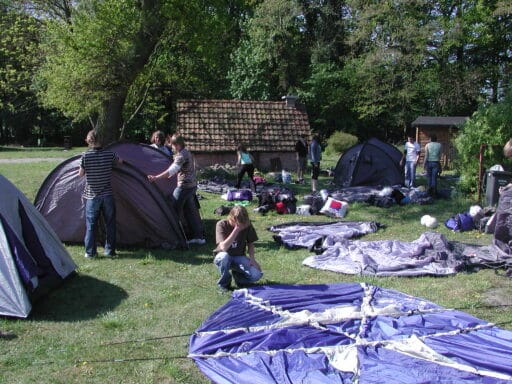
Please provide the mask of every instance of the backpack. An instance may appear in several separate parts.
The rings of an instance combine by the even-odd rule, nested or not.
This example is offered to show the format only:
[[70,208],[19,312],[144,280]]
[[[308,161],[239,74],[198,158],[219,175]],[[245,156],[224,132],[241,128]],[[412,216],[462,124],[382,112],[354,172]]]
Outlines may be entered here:
[[227,196],[227,201],[241,200],[252,201],[253,196],[251,191],[246,189],[242,189],[238,190],[232,190],[228,191]]
[[454,231],[464,231],[473,230],[475,227],[473,219],[469,213],[458,213],[445,221],[445,226],[450,229]]

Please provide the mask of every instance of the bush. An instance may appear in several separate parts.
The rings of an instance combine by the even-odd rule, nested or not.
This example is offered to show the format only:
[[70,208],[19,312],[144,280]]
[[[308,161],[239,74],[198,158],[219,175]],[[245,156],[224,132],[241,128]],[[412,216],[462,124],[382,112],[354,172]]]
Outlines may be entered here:
[[455,164],[461,175],[460,182],[460,187],[467,192],[475,192],[478,186],[479,154],[481,144],[485,144],[483,158],[483,171],[495,164],[502,164],[506,169],[505,159],[503,155],[503,146],[512,136],[512,92],[509,93],[505,100],[499,103],[480,108],[464,125],[455,141],[455,146],[458,153],[457,159]]
[[327,141],[326,154],[341,154],[347,149],[358,143],[358,139],[356,136],[340,131],[336,131],[329,137]]

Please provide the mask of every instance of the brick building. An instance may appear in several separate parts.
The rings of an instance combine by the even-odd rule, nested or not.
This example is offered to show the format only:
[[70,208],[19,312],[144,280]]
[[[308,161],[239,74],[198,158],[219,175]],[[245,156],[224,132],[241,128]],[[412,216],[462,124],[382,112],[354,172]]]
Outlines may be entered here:
[[254,157],[256,162],[256,168],[266,171],[270,170],[277,171],[282,169],[295,170],[296,166],[294,145],[300,135],[304,134],[310,140],[311,132],[305,107],[296,102],[296,97],[287,96],[282,102],[264,101],[216,100],[180,100],[177,104],[177,131],[185,138],[188,148],[194,155],[197,167],[200,168],[217,164],[236,164],[236,148],[238,144],[243,144]]

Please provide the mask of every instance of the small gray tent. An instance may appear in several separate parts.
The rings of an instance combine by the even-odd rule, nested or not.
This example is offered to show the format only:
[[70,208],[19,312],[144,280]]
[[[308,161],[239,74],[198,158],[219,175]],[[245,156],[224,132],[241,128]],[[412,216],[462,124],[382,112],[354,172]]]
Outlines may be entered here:
[[403,154],[394,146],[381,141],[375,138],[372,138],[365,142],[357,144],[348,149],[340,158],[334,170],[334,182],[338,187],[367,186],[384,186],[403,185],[404,181],[404,174],[400,162]]
[[[113,169],[112,182],[117,211],[116,223],[117,229],[117,244],[121,246],[138,246],[175,248],[186,247],[186,239],[182,228],[177,218],[177,214],[172,204],[172,192],[177,184],[175,178],[160,180],[151,184],[147,179],[147,174],[155,174],[163,171],[170,166],[170,158],[150,145],[119,142],[108,147],[124,160],[124,164]],[[81,154],[62,162],[53,170],[40,187],[35,200],[35,205],[53,228],[63,242],[78,243],[83,242],[85,231],[84,204],[81,197],[85,183],[85,178],[78,176]]]
[[31,308],[31,301],[42,295],[50,289],[56,286],[75,271],[77,267],[53,230],[43,217],[21,192],[9,181],[0,175],[0,238],[0,315],[5,316],[25,318],[29,315]]

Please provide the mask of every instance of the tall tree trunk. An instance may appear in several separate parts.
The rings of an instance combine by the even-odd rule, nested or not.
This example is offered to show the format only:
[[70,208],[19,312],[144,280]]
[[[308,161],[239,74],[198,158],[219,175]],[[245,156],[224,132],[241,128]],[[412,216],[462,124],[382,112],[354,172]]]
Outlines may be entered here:
[[133,60],[125,64],[130,68],[122,83],[118,88],[108,99],[104,101],[97,127],[98,131],[102,133],[105,143],[108,144],[119,139],[119,135],[123,124],[123,110],[129,89],[137,77],[144,69],[161,37],[166,25],[166,21],[160,13],[161,3],[159,0],[139,0],[141,12],[141,24],[135,40],[133,43],[134,51]]
[[119,137],[120,129],[123,123],[123,109],[127,94],[126,90],[125,92],[112,95],[108,100],[104,102],[101,115],[98,120],[96,129],[101,133],[105,145],[116,141]]

